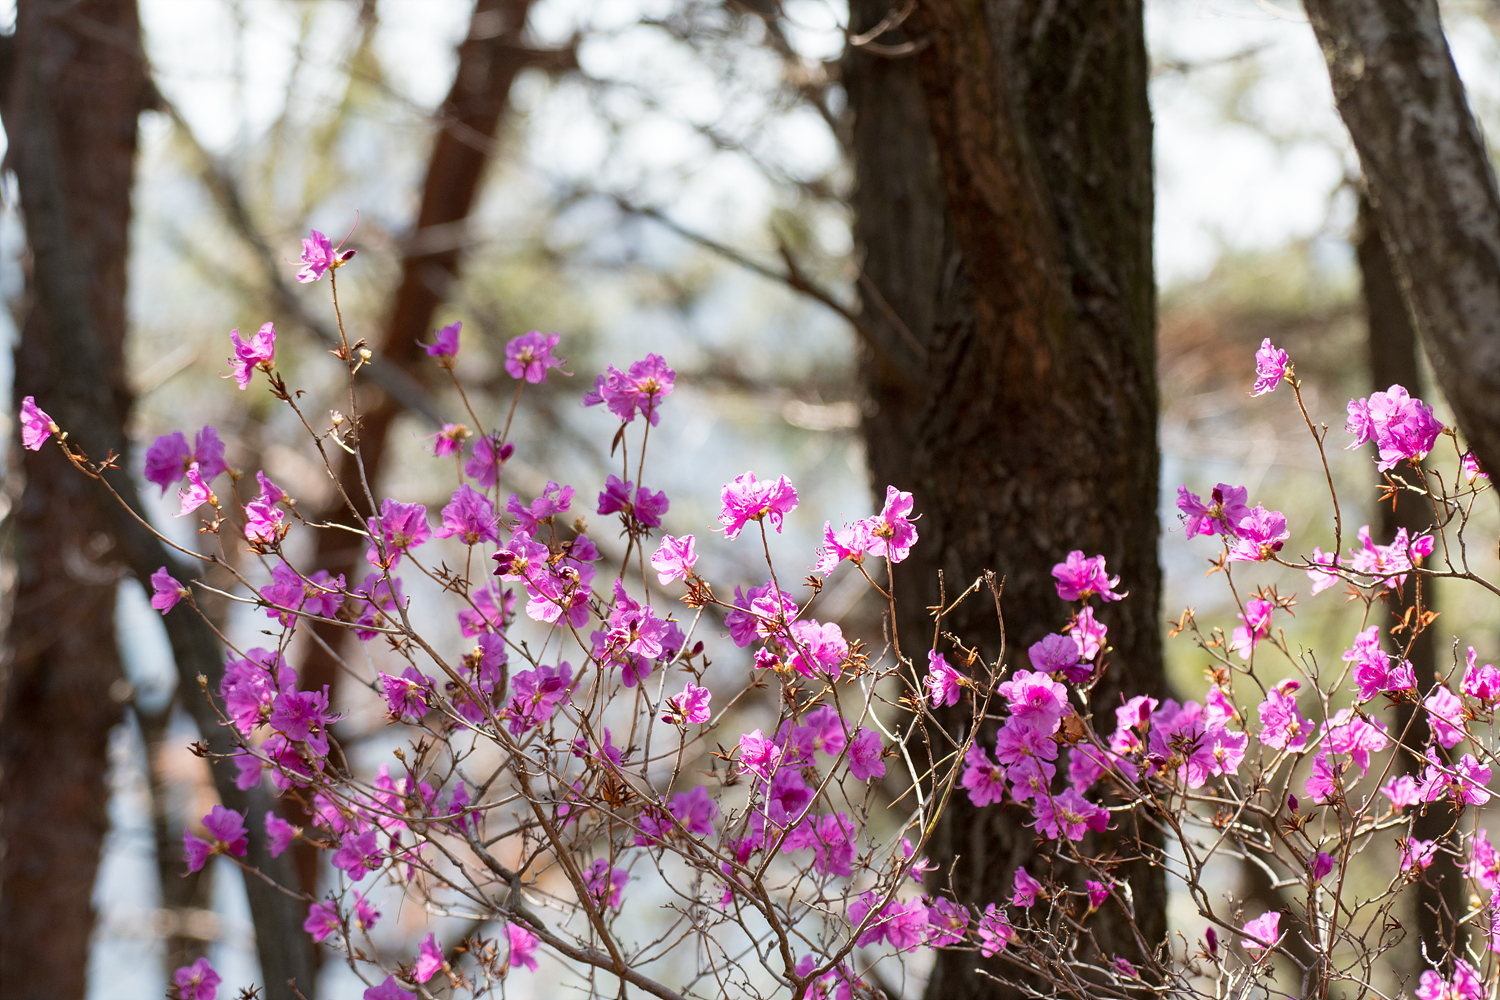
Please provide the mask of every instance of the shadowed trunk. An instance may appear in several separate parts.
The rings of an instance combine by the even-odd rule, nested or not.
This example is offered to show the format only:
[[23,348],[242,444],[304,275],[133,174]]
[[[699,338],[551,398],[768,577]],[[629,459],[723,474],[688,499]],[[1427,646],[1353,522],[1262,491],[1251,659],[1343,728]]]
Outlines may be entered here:
[[[8,526],[17,575],[3,653],[3,704],[0,709],[0,995],[7,999],[83,997],[94,913],[90,902],[101,848],[108,826],[108,742],[122,709],[111,688],[122,677],[113,623],[120,555],[88,481],[77,473],[54,446],[35,453],[17,451],[25,488]],[[149,93],[135,3],[106,0],[68,4],[21,0],[6,69],[31,61],[56,123],[62,186],[75,209],[63,237],[72,243],[102,352],[102,367],[87,374],[99,384],[112,420],[125,424],[131,406],[123,372],[127,242],[138,116]],[[45,409],[61,376],[53,347],[56,318],[28,279],[30,301],[15,354],[15,397],[35,396]],[[25,102],[27,84],[19,78],[7,80],[7,102]],[[10,128],[18,119],[7,112],[13,150],[26,140]],[[27,214],[27,226],[48,224]]]
[[1338,110],[1350,132],[1407,311],[1413,319],[1438,382],[1483,469],[1500,469],[1500,192],[1443,33],[1435,0],[1307,0],[1306,9],[1327,61]]
[[[1420,344],[1404,304],[1380,230],[1378,216],[1367,197],[1361,197],[1359,208],[1358,256],[1367,318],[1372,391],[1384,391],[1394,384],[1403,385],[1415,398],[1428,395],[1419,360]],[[1453,951],[1456,919],[1465,913],[1463,877],[1453,855],[1438,851],[1414,894],[1418,933],[1403,972],[1414,980],[1427,965],[1418,946],[1433,956]],[[1394,510],[1390,501],[1380,503],[1376,529],[1380,543],[1387,543],[1404,527],[1409,537],[1433,527],[1433,513],[1430,500],[1404,491],[1397,494]],[[1413,636],[1407,631],[1385,637],[1388,651],[1403,655],[1411,662],[1418,687],[1431,685],[1437,665],[1437,630],[1429,627]],[[1415,815],[1412,836],[1422,840],[1444,840],[1458,816],[1446,801],[1432,803]],[[1408,732],[1406,744],[1417,750],[1431,741],[1425,713],[1418,713],[1410,702],[1398,706],[1394,732]],[[1411,577],[1403,589],[1401,601],[1391,606],[1393,622],[1418,602],[1417,577]],[[1406,772],[1419,777],[1423,767],[1418,756],[1403,754],[1401,762]],[[1420,596],[1423,609],[1435,610],[1432,587],[1422,586]],[[1411,471],[1391,470],[1410,481]]]
[[[900,602],[896,624],[902,651],[925,670],[941,570],[950,598],[988,568],[1003,576],[1008,665],[1027,666],[1025,648],[1064,625],[1069,609],[1057,596],[1050,569],[1073,549],[1104,556],[1131,596],[1098,612],[1110,629],[1111,665],[1092,698],[1100,729],[1112,730],[1121,694],[1163,693],[1160,636],[1151,129],[1141,6],[1132,2],[1032,4],[926,0],[905,24],[852,51],[844,66],[854,125],[856,235],[863,257],[863,308],[883,347],[864,360],[869,399],[864,431],[876,492],[891,484],[914,494],[922,540],[894,574]],[[929,851],[943,881],[928,888],[978,906],[1008,900],[1015,867],[1046,868],[1025,811],[1008,806],[977,809],[960,792],[933,836]],[[941,999],[1015,995],[975,969],[1016,976],[1015,969],[970,953],[939,951],[927,996]],[[1117,870],[1133,884],[1135,923],[1149,944],[1165,937],[1165,887],[1160,872],[1133,862]],[[1001,652],[999,628],[987,599],[971,602],[944,625],[992,660]],[[1140,949],[1116,900],[1091,925],[1104,952],[1139,961]],[[869,31],[891,11],[887,0],[857,0],[851,6],[854,31]],[[1110,835],[1125,856],[1135,853],[1133,818],[1122,815]],[[1081,884],[1081,873],[1060,867],[1056,877]],[[908,347],[903,324],[922,349]]]

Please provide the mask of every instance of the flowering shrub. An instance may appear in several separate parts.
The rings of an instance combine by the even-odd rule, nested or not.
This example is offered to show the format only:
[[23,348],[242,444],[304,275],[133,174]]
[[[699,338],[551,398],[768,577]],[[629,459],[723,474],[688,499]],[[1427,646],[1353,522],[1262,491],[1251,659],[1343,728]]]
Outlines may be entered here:
[[[219,552],[178,551],[236,576],[240,598],[265,612],[272,642],[231,652],[213,703],[239,750],[215,766],[236,768],[241,789],[267,782],[314,820],[305,828],[216,806],[183,842],[190,870],[220,854],[243,865],[250,837],[264,837],[273,856],[299,841],[323,852],[337,877],[326,896],[307,899],[306,933],[344,954],[374,1000],[482,993],[550,957],[590,977],[603,972],[652,995],[866,996],[872,960],[937,947],[1003,957],[1059,994],[1117,997],[1142,986],[1203,995],[1234,995],[1292,965],[1306,990],[1372,982],[1377,954],[1400,938],[1392,907],[1440,850],[1461,857],[1479,898],[1471,920],[1489,932],[1469,955],[1435,956],[1416,993],[1425,1000],[1480,997],[1482,945],[1500,951],[1494,903],[1500,857],[1485,831],[1457,827],[1440,842],[1414,839],[1410,812],[1442,800],[1460,810],[1487,802],[1493,749],[1478,730],[1500,700],[1500,671],[1470,655],[1461,677],[1417,678],[1402,656],[1381,649],[1377,601],[1434,575],[1472,578],[1461,540],[1484,475],[1427,406],[1398,386],[1348,405],[1354,445],[1374,440],[1390,487],[1429,496],[1437,516],[1433,530],[1380,545],[1362,527],[1357,547],[1288,560],[1288,520],[1230,484],[1177,495],[1186,534],[1219,545],[1215,565],[1238,598],[1241,624],[1228,635],[1185,614],[1174,628],[1193,637],[1214,666],[1202,701],[1130,696],[1118,705],[1093,704],[1091,692],[1108,665],[1108,635],[1094,608],[1130,597],[1099,555],[1059,552],[1057,629],[1017,657],[989,663],[947,639],[918,665],[887,645],[879,652],[817,617],[825,578],[855,572],[891,602],[890,569],[920,543],[911,495],[891,485],[879,513],[825,533],[801,584],[774,565],[766,538],[800,502],[792,482],[748,472],[721,487],[723,543],[760,545],[767,582],[726,595],[697,573],[697,536],[659,534],[670,499],[645,485],[648,434],[662,420],[677,377],[662,357],[601,373],[582,401],[612,414],[621,465],[596,494],[553,482],[529,499],[505,489],[510,427],[447,425],[434,436],[434,457],[453,458],[454,492],[436,518],[420,503],[344,495],[353,529],[307,523],[287,492],[257,472],[258,495],[242,503],[214,428],[162,436],[147,451],[144,474],[217,538]],[[984,807],[1019,806],[1047,852],[1015,874],[1011,900],[977,909],[923,890],[925,838],[952,794]],[[372,774],[352,769],[338,742],[328,690],[303,690],[285,655],[293,635],[314,621],[350,630],[368,653],[345,671],[381,700],[404,745]],[[1333,669],[1291,650],[1275,625],[1293,601],[1243,578],[1264,561],[1305,570],[1314,594],[1342,583],[1370,618]],[[1101,954],[1086,918],[1105,905],[1133,923],[1135,902],[1117,867],[1142,858],[1182,884],[1202,922],[1165,943],[1142,940],[1132,954]],[[369,929],[405,898],[426,910],[504,928],[504,938],[439,943],[436,932],[387,959],[369,943]],[[1248,858],[1304,891],[1300,908],[1249,913],[1204,891],[1204,871],[1220,857]],[[298,567],[286,549],[290,533],[357,529],[369,569],[358,581]],[[274,397],[296,410],[298,397],[276,370],[273,326],[245,340],[231,333],[233,375],[241,389],[263,374]],[[1399,838],[1401,865],[1382,892],[1356,899],[1341,888],[1351,857],[1382,836]],[[558,336],[529,333],[507,344],[505,367],[521,392],[563,368]],[[403,581],[421,579],[457,599],[462,646],[420,632]],[[99,473],[30,397],[20,412],[25,447],[58,442],[85,474]],[[1267,341],[1256,354],[1255,396],[1287,384],[1303,406],[1290,358]],[[348,258],[316,231],[305,244],[300,281],[334,280]],[[197,614],[195,590],[161,569],[150,581],[161,614]],[[1095,850],[1126,810],[1163,833],[1167,848],[1129,842]],[[919,747],[933,708],[967,708],[963,740]],[[177,996],[213,1000],[220,977],[204,960],[175,974]],[[699,636],[721,628],[742,654],[726,689]],[[608,564],[578,514],[590,511],[617,524],[625,553]],[[1381,718],[1400,703],[1420,708],[1432,737],[1424,744]],[[452,376],[461,328],[439,330],[426,352]],[[325,439],[353,453],[345,417],[320,432],[297,410],[319,452]],[[226,552],[240,539],[270,580],[257,585]],[[1454,441],[1455,475],[1425,464],[1442,435]],[[746,705],[774,698],[776,723],[748,729]],[[338,354],[352,380],[371,356],[345,342]],[[517,638],[522,614],[542,638]]]

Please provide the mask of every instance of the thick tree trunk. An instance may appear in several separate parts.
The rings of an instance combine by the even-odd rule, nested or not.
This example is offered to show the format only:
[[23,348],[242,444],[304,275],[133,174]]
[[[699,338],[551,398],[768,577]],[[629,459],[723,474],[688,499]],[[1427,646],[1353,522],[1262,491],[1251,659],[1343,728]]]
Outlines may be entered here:
[[1307,0],[1306,8],[1328,64],[1337,106],[1351,134],[1407,309],[1413,317],[1439,383],[1481,465],[1488,470],[1500,468],[1500,192],[1444,37],[1435,0]]
[[[82,998],[94,917],[91,901],[100,850],[108,827],[108,741],[122,710],[110,689],[122,677],[113,622],[120,555],[89,485],[54,447],[35,453],[18,451],[25,486],[11,525],[17,578],[0,669],[4,692],[0,715],[0,995],[6,998]],[[95,0],[69,5],[22,0],[12,47],[12,63],[33,59],[56,122],[64,188],[74,209],[67,235],[84,272],[80,277],[102,350],[103,368],[90,373],[106,397],[111,418],[123,425],[131,407],[123,372],[127,243],[138,115],[148,90],[135,3]],[[15,395],[49,398],[59,375],[51,346],[57,318],[34,296],[15,356]],[[23,100],[22,85],[11,85],[9,96]]]
[[[1357,251],[1367,318],[1372,391],[1384,391],[1394,384],[1403,385],[1413,396],[1426,397],[1426,388],[1419,360],[1420,344],[1407,312],[1380,228],[1378,215],[1366,196],[1360,199]],[[1427,965],[1422,956],[1453,952],[1458,919],[1465,911],[1463,878],[1453,854],[1437,852],[1414,896],[1415,912],[1410,915],[1419,932],[1407,952],[1404,973],[1414,980]],[[1390,502],[1380,503],[1376,530],[1381,541],[1386,543],[1403,527],[1410,536],[1433,527],[1433,511],[1428,499],[1405,492],[1397,494],[1394,510]],[[1419,686],[1429,685],[1434,677],[1438,648],[1436,628],[1427,628],[1414,636],[1404,630],[1386,643],[1389,650],[1410,659]],[[1405,743],[1415,751],[1400,761],[1407,772],[1419,777],[1423,765],[1417,753],[1430,739],[1425,713],[1416,713],[1414,704],[1399,705],[1394,731],[1408,733]],[[1413,837],[1424,840],[1441,840],[1453,827],[1457,817],[1448,802],[1432,803],[1414,818]],[[1418,578],[1410,579],[1391,615],[1396,622],[1419,598],[1424,609],[1433,609],[1432,587],[1419,587]]]
[[[854,47],[844,73],[854,119],[856,237],[864,257],[864,310],[891,360],[868,356],[865,437],[876,490],[892,484],[915,494],[922,540],[895,575],[900,609],[895,623],[903,652],[925,668],[941,571],[950,597],[987,568],[1003,575],[1008,665],[1027,666],[1025,648],[1064,623],[1069,609],[1058,599],[1049,569],[1074,549],[1104,556],[1131,596],[1099,613],[1109,627],[1113,661],[1092,701],[1101,727],[1110,730],[1121,693],[1162,693],[1152,226],[1152,137],[1141,7],[1138,2],[1032,4],[925,0],[905,25],[878,38],[884,55]],[[977,905],[1007,900],[1016,866],[1042,867],[1025,813],[1008,807],[977,809],[959,794],[929,846],[944,883],[929,887]],[[938,957],[927,996],[945,999],[1007,995],[975,967],[1015,976],[999,961],[944,950]],[[1148,943],[1164,940],[1165,888],[1160,873],[1137,864],[1122,871],[1133,883],[1135,920]],[[993,611],[976,600],[944,625],[993,659],[1001,650]],[[1102,949],[1134,961],[1142,956],[1117,909],[1094,924]],[[857,0],[851,5],[854,31],[868,31],[892,10],[887,0]],[[1126,816],[1113,833],[1128,854],[1136,831]],[[921,343],[921,353],[907,346],[898,321]]]

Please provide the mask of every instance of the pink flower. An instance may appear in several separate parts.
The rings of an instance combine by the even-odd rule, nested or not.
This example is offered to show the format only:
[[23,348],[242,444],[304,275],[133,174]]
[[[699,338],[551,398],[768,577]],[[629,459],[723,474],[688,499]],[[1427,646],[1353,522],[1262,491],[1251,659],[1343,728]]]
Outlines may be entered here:
[[1466,737],[1462,701],[1445,687],[1441,685],[1422,703],[1429,713],[1429,723],[1434,737],[1444,748],[1452,748]]
[[1366,399],[1349,400],[1346,432],[1355,435],[1355,441],[1347,448],[1353,448],[1373,439],[1378,447],[1377,468],[1384,472],[1404,460],[1419,461],[1428,454],[1445,427],[1433,417],[1432,409],[1419,399],[1412,398],[1403,386],[1393,385],[1385,392],[1376,392]]
[[535,957],[539,942],[535,936],[515,923],[508,923],[506,927],[510,950],[509,963],[512,967],[519,965],[533,972],[539,967]]
[[893,486],[888,486],[885,503],[882,512],[874,518],[866,519],[868,541],[867,554],[875,556],[885,556],[892,563],[899,563],[908,557],[911,548],[918,539],[918,534],[910,518],[913,505],[912,494],[899,491]]
[[929,652],[929,672],[925,680],[929,698],[933,707],[953,706],[959,701],[965,680],[964,676],[950,665],[939,651],[933,650]]
[[1403,838],[1399,841],[1400,851],[1400,868],[1404,871],[1410,870],[1419,871],[1425,870],[1431,863],[1435,856],[1437,845],[1436,840],[1422,840],[1414,838]]
[[1038,834],[1049,839],[1065,836],[1069,841],[1076,841],[1082,838],[1087,830],[1103,831],[1108,823],[1109,811],[1086,800],[1076,789],[1070,787],[1055,796],[1044,793],[1036,795],[1033,804],[1033,824]]
[[557,333],[545,334],[533,331],[512,339],[504,348],[507,358],[504,365],[506,370],[513,378],[522,379],[529,383],[539,384],[545,381],[549,368],[562,368],[565,363],[564,359],[552,357],[552,349],[558,345],[560,338]]
[[1420,977],[1420,984],[1415,993],[1418,1000],[1483,1000],[1488,994],[1484,981],[1476,970],[1465,960],[1458,958],[1452,982],[1445,982],[1437,971],[1425,970]]
[[788,665],[804,676],[815,677],[826,675],[838,676],[849,651],[848,642],[844,639],[841,628],[835,623],[820,623],[811,619],[800,619],[790,624],[790,632],[795,641]]
[[669,725],[701,724],[707,723],[711,715],[709,704],[711,693],[707,688],[688,683],[682,692],[669,699],[662,713],[662,721]]
[[189,872],[201,870],[210,855],[227,854],[244,857],[248,847],[248,832],[243,823],[243,814],[216,804],[211,811],[201,819],[207,832],[213,836],[212,840],[205,840],[184,832],[184,849]]
[[754,472],[747,472],[721,488],[722,510],[718,520],[725,526],[727,540],[734,540],[749,521],[768,520],[777,531],[781,532],[784,515],[795,509],[798,503],[798,497],[795,489],[784,474],[775,481],[757,482]]
[[337,911],[332,904],[315,903],[310,906],[308,916],[302,927],[310,935],[315,942],[321,943],[332,934],[337,933],[340,928],[340,920]]
[[275,367],[274,357],[276,333],[272,322],[267,322],[248,340],[241,341],[237,329],[231,331],[233,354],[227,359],[234,369],[232,375],[241,390],[247,388],[256,367],[268,372]]
[[1468,482],[1472,484],[1479,477],[1489,478],[1488,473],[1484,472],[1479,465],[1477,460],[1472,451],[1467,451],[1461,457],[1460,464],[1461,470]]
[[335,250],[329,239],[321,231],[311,230],[309,236],[302,240],[303,249],[300,262],[304,265],[296,276],[299,283],[310,283],[318,281],[335,261]]
[[994,903],[989,903],[980,918],[976,930],[980,943],[980,952],[983,957],[992,957],[1005,949],[1007,945],[1017,939],[1017,934],[1009,924],[1003,912],[998,910]]
[[1263,506],[1257,505],[1250,514],[1240,520],[1238,527],[1239,540],[1230,551],[1228,557],[1229,561],[1264,561],[1280,550],[1290,534],[1285,517],[1280,511],[1267,511]]
[[689,535],[678,538],[668,535],[664,535],[660,544],[651,558],[651,565],[658,573],[659,583],[664,586],[677,579],[686,580],[692,575],[697,556],[695,549],[695,536]]
[[1105,884],[1089,879],[1086,883],[1087,894],[1091,910],[1096,909],[1102,905],[1109,896],[1110,890]]
[[656,528],[660,527],[662,517],[671,506],[664,492],[651,493],[646,487],[635,488],[633,482],[622,482],[617,476],[608,475],[605,489],[599,496],[597,512],[602,515],[619,512],[625,512],[647,527]]
[[393,976],[388,975],[386,979],[379,985],[365,989],[361,1000],[417,1000],[417,995],[411,991],[401,988]]
[[414,967],[413,973],[417,981],[421,983],[426,983],[438,972],[443,968],[444,962],[442,950],[436,941],[435,933],[429,933],[420,946],[419,955]]
[[1067,701],[1067,689],[1044,673],[1035,671],[1017,671],[1010,680],[999,685],[996,691],[1009,702],[1013,720],[1047,734],[1054,732],[1059,728],[1061,718],[1073,713]]
[[1473,647],[1469,647],[1467,653],[1467,665],[1461,686],[1462,693],[1478,699],[1488,705],[1500,700],[1500,670],[1489,664],[1477,668],[1477,654]]
[[848,745],[850,774],[859,781],[866,781],[873,777],[883,777],[886,773],[886,766],[883,760],[884,744],[875,731],[862,727]]
[[1035,879],[1023,868],[1018,867],[1014,874],[1014,887],[1011,901],[1013,905],[1028,908],[1034,905],[1039,894],[1043,888],[1042,884]]
[[1446,796],[1461,806],[1465,804],[1483,805],[1489,800],[1490,794],[1486,788],[1491,776],[1491,769],[1480,764],[1472,754],[1465,754],[1450,770],[1439,762],[1434,751],[1430,747],[1427,756],[1429,763],[1424,772],[1419,794],[1423,801],[1432,802]]
[[1209,503],[1205,504],[1197,495],[1190,493],[1185,485],[1179,485],[1177,505],[1184,524],[1186,538],[1217,533],[1233,538],[1238,537],[1238,523],[1252,512],[1246,503],[1247,491],[1246,487],[1233,487],[1221,482],[1212,490]]
[[274,812],[268,811],[265,818],[265,824],[269,849],[273,857],[279,857],[289,847],[291,842],[300,832],[299,828],[277,817]]
[[540,525],[552,522],[552,518],[569,511],[575,491],[572,486],[562,486],[549,480],[541,494],[528,505],[522,505],[518,494],[511,494],[506,507],[508,513],[517,519],[519,529],[529,534],[534,533]]
[[[1323,571],[1318,569],[1308,569],[1307,574],[1312,584],[1311,593],[1316,594],[1336,584],[1341,579],[1336,573]],[[1311,562],[1316,566],[1334,568],[1339,565],[1339,558],[1337,553],[1324,553],[1320,547],[1315,547]]]
[[187,472],[188,486],[178,492],[182,508],[176,516],[180,517],[191,513],[206,503],[210,503],[217,507],[217,499],[202,477],[198,462],[193,462]]
[[1242,660],[1248,660],[1259,640],[1267,637],[1270,632],[1270,621],[1275,608],[1274,604],[1258,598],[1253,598],[1246,602],[1246,613],[1238,616],[1244,624],[1236,628],[1228,648],[1238,653]]
[[404,718],[418,720],[426,714],[433,689],[432,681],[409,665],[400,678],[381,672],[379,676],[387,702],[390,716],[394,719]]
[[433,452],[436,457],[448,457],[459,453],[462,448],[462,442],[472,435],[467,425],[452,423],[445,423],[439,431],[427,437],[435,441]]
[[768,781],[780,762],[784,750],[763,735],[759,728],[750,733],[742,735],[739,742],[741,769]]
[[836,532],[832,529],[831,522],[825,522],[824,535],[824,544],[819,550],[814,568],[827,578],[845,558],[860,564],[871,544],[869,530],[874,519],[862,519],[851,527],[846,525],[843,530]]
[[355,923],[359,930],[370,930],[380,918],[380,912],[370,905],[364,895],[356,892],[354,896],[355,904]]
[[1381,787],[1380,791],[1389,798],[1394,808],[1401,809],[1418,803],[1422,801],[1418,786],[1413,778],[1409,775],[1402,775],[1389,781],[1386,785]]
[[[380,518],[371,517],[366,522],[372,541],[366,553],[366,560],[372,565],[393,568],[399,564],[403,554],[429,540],[432,532],[427,523],[427,510],[423,504],[403,504],[386,497],[381,503]],[[384,542],[385,561],[382,562],[381,547],[374,542],[378,538]]]
[[1358,687],[1361,700],[1369,700],[1382,691],[1414,690],[1415,682],[1412,667],[1408,662],[1402,661],[1392,668],[1390,656],[1380,648],[1380,631],[1378,626],[1370,626],[1357,636],[1352,648],[1342,653],[1342,659],[1355,664],[1353,674]]
[[1313,726],[1298,710],[1295,699],[1291,695],[1298,687],[1296,681],[1288,681],[1271,688],[1267,693],[1267,698],[1257,707],[1262,727],[1260,738],[1262,743],[1273,748],[1300,752],[1304,750]]
[[435,342],[430,345],[421,345],[429,356],[439,359],[439,364],[445,367],[450,367],[459,350],[460,333],[462,326],[462,321],[457,321],[435,332]]
[[38,451],[50,435],[58,432],[57,426],[46,413],[36,406],[34,397],[28,396],[23,399],[20,414],[20,420],[22,427],[22,444],[27,450]]
[[351,880],[359,882],[372,870],[380,867],[380,852],[377,841],[377,829],[372,827],[362,832],[346,834],[339,847],[332,856],[333,865],[347,873]]
[[1081,551],[1075,550],[1069,553],[1065,561],[1054,566],[1051,573],[1057,580],[1057,592],[1060,599],[1070,602],[1084,600],[1097,594],[1104,602],[1117,601],[1127,595],[1113,591],[1120,581],[1119,577],[1108,577],[1105,568],[1105,559],[1102,555],[1086,559]]
[[486,489],[494,487],[505,464],[514,452],[514,445],[508,442],[501,444],[497,435],[480,435],[471,447],[471,456],[465,463],[463,469],[464,474]]
[[[1029,648],[1028,656],[1033,666],[1037,671],[1048,674],[1062,673],[1071,681],[1075,675],[1080,655],[1078,644],[1069,636],[1061,634],[1050,634]],[[1081,680],[1086,679],[1092,668],[1084,666]]]
[[1470,858],[1464,869],[1465,876],[1475,880],[1485,891],[1493,893],[1500,885],[1500,855],[1487,836],[1487,830],[1481,828],[1472,839]]
[[1286,375],[1289,359],[1287,352],[1274,347],[1269,338],[1265,338],[1261,346],[1255,354],[1257,378],[1251,392],[1251,396],[1260,396],[1274,391]]
[[674,794],[669,807],[672,814],[689,833],[700,836],[710,836],[714,833],[713,822],[719,812],[718,806],[711,799],[706,788],[702,786],[696,786],[687,792]]
[[638,412],[644,412],[652,426],[658,425],[660,414],[660,402],[674,390],[675,373],[658,354],[648,354],[646,358],[632,364],[626,373],[607,365],[606,373],[597,377],[594,389],[584,395],[583,403],[585,407],[603,404],[624,422],[632,422]]
[[148,481],[160,486],[163,496],[169,487],[181,480],[193,462],[197,462],[204,480],[211,480],[228,468],[224,458],[225,446],[212,426],[204,426],[196,435],[194,445],[191,449],[181,431],[158,437],[147,451],[144,463],[143,474]]
[[449,503],[441,510],[442,523],[434,533],[437,538],[459,537],[465,544],[470,546],[483,542],[498,543],[498,516],[490,499],[464,483],[454,493]]
[[1318,852],[1311,865],[1311,873],[1315,881],[1319,881],[1328,875],[1336,865],[1333,857],[1325,852]]
[[181,967],[174,972],[174,982],[181,1000],[216,1000],[218,986],[221,982],[221,978],[205,956],[196,960],[191,966]]
[[629,881],[629,874],[627,870],[610,867],[607,858],[598,858],[592,864],[586,875],[587,885],[590,893],[596,903],[606,908],[617,908],[621,905],[623,888]]
[[1281,914],[1276,911],[1271,911],[1245,924],[1243,930],[1250,940],[1243,943],[1245,948],[1258,950],[1273,946],[1279,938],[1279,921]]
[[1096,621],[1092,606],[1084,606],[1077,614],[1068,633],[1078,647],[1080,661],[1093,661],[1104,646],[1108,629],[1103,623]]
[[150,602],[153,609],[157,610],[164,615],[174,607],[183,598],[189,596],[188,590],[168,573],[164,565],[152,574],[150,580],[154,591]]
[[245,506],[246,525],[244,530],[247,540],[258,545],[273,545],[282,537],[284,516],[283,512],[265,497],[259,497]]

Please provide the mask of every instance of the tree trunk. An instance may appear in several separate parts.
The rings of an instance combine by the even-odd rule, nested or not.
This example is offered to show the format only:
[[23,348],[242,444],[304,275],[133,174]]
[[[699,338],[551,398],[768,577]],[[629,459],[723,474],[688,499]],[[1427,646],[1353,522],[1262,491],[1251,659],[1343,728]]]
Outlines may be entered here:
[[[925,0],[904,25],[877,38],[879,51],[853,46],[844,70],[854,121],[856,237],[863,254],[863,312],[884,344],[864,361],[870,401],[864,428],[875,489],[891,484],[914,493],[922,539],[895,576],[899,605],[895,626],[903,653],[925,669],[941,571],[950,597],[988,568],[1004,577],[1006,664],[1027,667],[1025,648],[1063,625],[1069,610],[1058,598],[1049,570],[1075,548],[1104,556],[1131,596],[1099,613],[1110,629],[1112,663],[1092,699],[1099,726],[1110,732],[1121,693],[1162,693],[1152,214],[1152,136],[1141,4],[1127,0],[1048,4]],[[928,888],[979,906],[1008,899],[1016,866],[1042,867],[1026,812],[1011,807],[975,809],[960,792],[934,835],[929,851],[943,882]],[[975,969],[1016,976],[1000,961],[940,950],[927,993],[937,999],[1012,995]],[[1133,885],[1135,920],[1148,943],[1165,939],[1165,888],[1161,873],[1135,863],[1120,871]],[[1000,653],[1000,631],[987,602],[973,601],[944,625],[992,660]],[[1103,950],[1135,962],[1142,958],[1120,910],[1107,909],[1093,927]],[[854,31],[868,31],[892,10],[887,0],[857,0],[851,5]],[[1137,830],[1125,816],[1111,836],[1130,855]]]
[[[25,486],[11,525],[17,576],[3,654],[3,703],[0,712],[0,995],[6,998],[81,998],[84,994],[94,915],[91,900],[100,851],[108,826],[108,743],[122,710],[111,689],[122,677],[113,623],[120,555],[88,482],[73,469],[56,447],[19,454]],[[123,372],[127,246],[137,118],[149,91],[135,3],[97,0],[67,5],[21,0],[10,64],[33,61],[56,123],[62,169],[59,180],[74,208],[66,234],[83,269],[81,282],[102,350],[103,367],[89,373],[106,396],[111,418],[124,426],[131,404]],[[15,397],[35,395],[45,408],[59,376],[52,347],[56,317],[33,295],[15,355]],[[7,81],[8,98],[25,101],[24,81]]]
[[1412,315],[1439,383],[1483,469],[1500,469],[1500,191],[1445,40],[1435,0],[1307,0],[1306,8],[1328,64],[1337,107],[1350,132],[1408,312]]
[[[1360,199],[1357,251],[1367,318],[1372,391],[1384,391],[1394,384],[1403,385],[1413,396],[1425,397],[1426,389],[1419,359],[1420,343],[1409,319],[1382,235],[1378,215],[1366,196]],[[1463,876],[1453,855],[1438,851],[1414,894],[1413,922],[1418,929],[1403,970],[1413,981],[1427,965],[1421,956],[1454,952],[1457,918],[1465,913]],[[1433,526],[1433,510],[1427,498],[1401,491],[1393,510],[1391,502],[1380,502],[1376,529],[1382,543],[1391,539],[1403,527],[1410,537]],[[1387,649],[1410,660],[1418,686],[1428,686],[1434,678],[1437,656],[1437,631],[1431,627],[1413,635],[1405,631],[1387,638]],[[1423,765],[1417,751],[1430,740],[1425,713],[1417,713],[1415,704],[1403,703],[1397,709],[1395,731],[1408,733],[1405,743],[1415,751],[1401,756],[1403,770],[1419,778]],[[1443,840],[1458,818],[1447,801],[1431,803],[1414,817],[1412,837],[1424,840]],[[1391,613],[1395,622],[1419,600],[1419,577],[1411,577]],[[1422,608],[1433,609],[1433,587],[1420,587]]]

